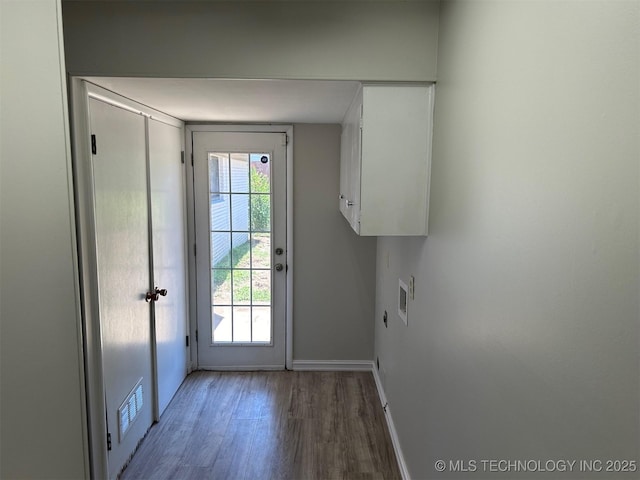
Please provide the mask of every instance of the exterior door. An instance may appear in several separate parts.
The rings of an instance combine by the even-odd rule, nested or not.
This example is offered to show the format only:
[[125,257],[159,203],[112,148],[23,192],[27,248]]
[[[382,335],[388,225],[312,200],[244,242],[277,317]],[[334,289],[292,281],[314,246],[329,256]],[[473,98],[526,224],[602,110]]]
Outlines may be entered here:
[[193,132],[194,180],[197,280],[198,366],[205,369],[282,369],[285,365],[286,246],[286,135],[281,133],[245,133]]
[[153,303],[157,385],[158,417],[163,413],[187,374],[187,361],[188,347],[186,343],[187,328],[186,263],[185,234],[186,228],[184,203],[185,199],[184,187],[185,175],[181,155],[184,135],[182,128],[151,119],[148,120],[149,138],[150,195],[152,217],[153,263],[153,284],[166,294]]
[[91,98],[89,102],[91,132],[95,139],[95,150],[92,156],[93,170],[98,283],[103,375],[105,391],[107,426],[110,440],[108,455],[108,478],[116,477],[152,424],[154,391],[153,381],[150,307],[145,298],[150,287],[149,234],[147,187],[145,117]]

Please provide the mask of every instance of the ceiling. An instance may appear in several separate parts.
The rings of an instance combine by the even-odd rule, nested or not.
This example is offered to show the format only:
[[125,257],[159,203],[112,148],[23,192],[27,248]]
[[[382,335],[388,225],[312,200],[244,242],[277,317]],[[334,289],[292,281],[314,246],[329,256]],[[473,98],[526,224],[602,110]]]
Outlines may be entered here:
[[239,122],[248,123],[341,123],[345,113],[358,88],[358,81],[276,80],[191,79],[99,77],[83,77],[89,81],[123,96],[185,121]]

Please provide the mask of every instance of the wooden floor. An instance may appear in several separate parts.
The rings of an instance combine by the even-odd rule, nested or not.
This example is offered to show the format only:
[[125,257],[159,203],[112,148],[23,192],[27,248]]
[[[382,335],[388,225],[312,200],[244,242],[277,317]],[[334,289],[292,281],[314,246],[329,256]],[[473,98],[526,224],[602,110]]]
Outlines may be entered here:
[[384,416],[372,375],[368,372],[249,372],[243,373],[195,372],[188,377],[157,425],[153,427],[122,475],[122,480],[143,479],[305,479],[341,479],[350,480],[379,479],[389,480],[401,478]]

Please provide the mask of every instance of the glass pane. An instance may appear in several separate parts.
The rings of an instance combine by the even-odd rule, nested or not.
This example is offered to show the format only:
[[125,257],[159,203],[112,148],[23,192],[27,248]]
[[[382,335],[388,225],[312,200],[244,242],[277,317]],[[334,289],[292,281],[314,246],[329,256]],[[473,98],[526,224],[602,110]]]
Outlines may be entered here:
[[251,164],[251,193],[270,193],[271,190],[270,185],[270,155],[265,153],[266,154],[251,154],[250,158]]
[[250,268],[250,253],[249,232],[233,232],[232,237],[233,241],[232,260],[234,268]]
[[249,195],[243,194],[233,194],[231,199],[232,207],[231,206],[232,214],[232,222],[231,220],[232,229],[236,231],[249,231]]
[[211,232],[210,234],[211,260],[211,268],[231,268],[230,254],[231,248],[231,237],[229,233]]
[[270,268],[271,264],[271,250],[270,233],[254,233],[252,236],[252,268]]
[[271,282],[272,249],[271,240],[271,155],[267,153],[214,153],[209,153],[210,212],[211,232],[210,237],[212,284],[211,284],[213,339],[216,343],[234,342],[241,343],[270,343],[272,339]]
[[231,159],[231,192],[236,193],[249,193],[249,154],[243,153],[235,153],[230,155]]
[[224,193],[229,192],[229,153],[209,153],[209,184],[210,192],[214,193],[218,192],[222,192]]
[[212,301],[213,305],[231,305],[231,270],[221,269],[212,270]]
[[222,231],[220,230],[229,231],[231,228],[230,198],[230,194],[216,194],[212,193],[210,196],[210,225],[211,231]]
[[250,270],[233,270],[233,305],[250,305]]
[[270,205],[271,195],[251,195],[251,229],[254,231],[270,231]]
[[255,305],[269,305],[271,298],[271,270],[252,270],[252,303]]
[[247,306],[248,307],[233,307],[233,342],[251,342],[251,308]]
[[214,306],[212,309],[212,338],[213,342],[232,342],[232,324],[231,307],[224,307]]
[[254,307],[252,310],[253,336],[253,342],[264,342],[271,343],[271,307]]

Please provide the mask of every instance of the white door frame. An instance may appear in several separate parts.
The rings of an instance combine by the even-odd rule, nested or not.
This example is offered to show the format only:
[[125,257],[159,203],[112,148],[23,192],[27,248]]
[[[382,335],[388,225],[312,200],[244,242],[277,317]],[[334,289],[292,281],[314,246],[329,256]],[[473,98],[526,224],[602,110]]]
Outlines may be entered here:
[[71,77],[69,82],[71,93],[71,129],[76,224],[77,232],[82,316],[83,322],[86,394],[87,399],[89,450],[90,454],[91,478],[108,478],[107,427],[105,416],[105,389],[103,373],[97,262],[97,244],[95,234],[96,220],[95,215],[94,192],[89,113],[89,99],[94,98],[124,109],[181,128],[185,126],[183,122],[146,106],[122,97],[86,81],[79,77]]
[[[192,132],[226,132],[283,133],[287,135],[286,158],[286,236],[287,248],[286,263],[288,270],[286,278],[285,325],[285,369],[292,369],[293,355],[293,276],[294,272],[293,257],[293,125],[206,124],[187,123],[185,129],[185,141],[187,164],[187,203],[188,243],[190,247],[188,264],[189,268],[189,282],[190,326],[190,332],[191,338],[195,339],[197,326],[196,283],[196,259],[194,254],[195,238],[195,203],[193,179],[194,174]],[[197,341],[192,341],[191,348],[192,369],[198,369]]]

